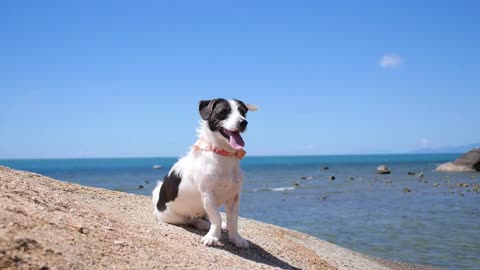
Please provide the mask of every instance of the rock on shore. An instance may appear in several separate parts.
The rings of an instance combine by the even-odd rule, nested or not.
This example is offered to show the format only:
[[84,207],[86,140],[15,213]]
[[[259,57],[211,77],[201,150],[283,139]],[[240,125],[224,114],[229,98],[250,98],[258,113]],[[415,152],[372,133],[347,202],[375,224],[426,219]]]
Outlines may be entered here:
[[201,269],[375,269],[434,269],[427,266],[409,265],[376,259],[335,245],[308,235],[271,225],[242,218],[239,223],[240,231],[251,243],[251,249],[239,249],[228,242],[225,233],[222,237],[223,246],[216,248],[205,247],[200,242],[201,236],[205,233],[189,227],[168,225],[157,222],[153,215],[149,197],[77,185],[60,181],[33,173],[13,170],[5,167],[0,167],[0,269]]
[[377,167],[377,173],[380,174],[390,174],[391,172],[389,168],[388,169],[385,165],[381,165]]
[[452,162],[448,162],[440,165],[436,168],[436,171],[451,172],[473,172],[480,171],[480,148],[475,148],[464,154]]

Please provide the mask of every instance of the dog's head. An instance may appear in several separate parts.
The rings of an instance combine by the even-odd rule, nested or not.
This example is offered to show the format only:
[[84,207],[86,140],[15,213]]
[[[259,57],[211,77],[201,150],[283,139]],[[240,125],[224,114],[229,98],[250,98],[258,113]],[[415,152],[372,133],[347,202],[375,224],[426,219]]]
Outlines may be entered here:
[[253,105],[247,104],[239,100],[229,100],[218,98],[220,99],[206,100],[199,101],[199,112],[202,119],[208,123],[209,130],[214,133],[219,133],[223,139],[227,140],[231,147],[236,150],[243,148],[245,144],[240,134],[246,130],[248,123],[246,116],[248,111],[256,111],[257,107]]

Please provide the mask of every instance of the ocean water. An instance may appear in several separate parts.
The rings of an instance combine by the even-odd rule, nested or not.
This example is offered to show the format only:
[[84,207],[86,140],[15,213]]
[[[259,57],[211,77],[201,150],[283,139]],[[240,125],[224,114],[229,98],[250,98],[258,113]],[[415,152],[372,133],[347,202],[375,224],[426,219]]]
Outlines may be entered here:
[[[409,155],[306,156],[284,157],[247,157],[240,162],[246,175],[242,193],[240,215],[249,218],[304,232],[350,249],[377,257],[404,262],[433,265],[453,269],[480,269],[480,173],[446,173],[434,172],[436,164],[457,159],[457,154]],[[173,158],[121,158],[117,159],[55,159],[33,160],[0,160],[0,164],[12,168],[31,171],[66,181],[137,194],[150,195],[157,181],[162,179],[177,159]],[[375,168],[381,164],[386,165],[393,172],[389,175],[378,175]],[[423,173],[423,177],[408,174],[409,171]],[[164,169],[153,169],[153,165],[162,165]],[[329,176],[335,176],[335,180],[329,180]],[[326,171],[322,166],[329,166]]]

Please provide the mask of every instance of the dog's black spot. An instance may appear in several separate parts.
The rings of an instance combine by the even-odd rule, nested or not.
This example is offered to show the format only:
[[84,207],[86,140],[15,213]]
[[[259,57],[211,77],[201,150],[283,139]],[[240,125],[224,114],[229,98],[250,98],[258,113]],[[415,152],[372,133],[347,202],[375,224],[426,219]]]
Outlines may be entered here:
[[159,193],[159,198],[157,202],[157,209],[161,212],[165,210],[166,208],[166,203],[170,202],[175,200],[178,194],[178,191],[181,180],[181,177],[174,171],[169,175],[164,176],[164,180]]
[[218,99],[213,108],[213,112],[210,118],[210,120],[217,121],[221,121],[226,119],[231,114],[232,110],[230,104],[227,100],[223,99]]
[[208,122],[209,129],[214,132],[220,130],[220,122],[228,118],[232,111],[232,109],[228,100],[219,98],[219,99],[208,100],[204,100],[200,101],[199,107],[199,111],[202,119]]
[[236,105],[237,103],[239,113],[243,116],[245,117],[248,111],[248,109],[244,102],[243,102],[239,100],[235,99]]

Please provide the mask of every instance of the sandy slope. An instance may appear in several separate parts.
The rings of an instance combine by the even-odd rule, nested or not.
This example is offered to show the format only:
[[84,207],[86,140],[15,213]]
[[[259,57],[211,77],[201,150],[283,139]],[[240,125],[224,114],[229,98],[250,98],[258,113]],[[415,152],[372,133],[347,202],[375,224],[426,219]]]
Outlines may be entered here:
[[275,226],[245,219],[240,220],[240,232],[251,242],[251,249],[240,250],[228,242],[226,235],[222,236],[224,245],[218,248],[209,248],[202,245],[199,240],[204,233],[189,227],[181,227],[158,223],[153,216],[149,197],[130,194],[66,183],[33,173],[13,170],[0,166],[0,269],[16,268],[21,269],[197,269],[266,269],[274,268],[300,269],[430,269],[429,267],[392,263],[368,257],[307,235]]

